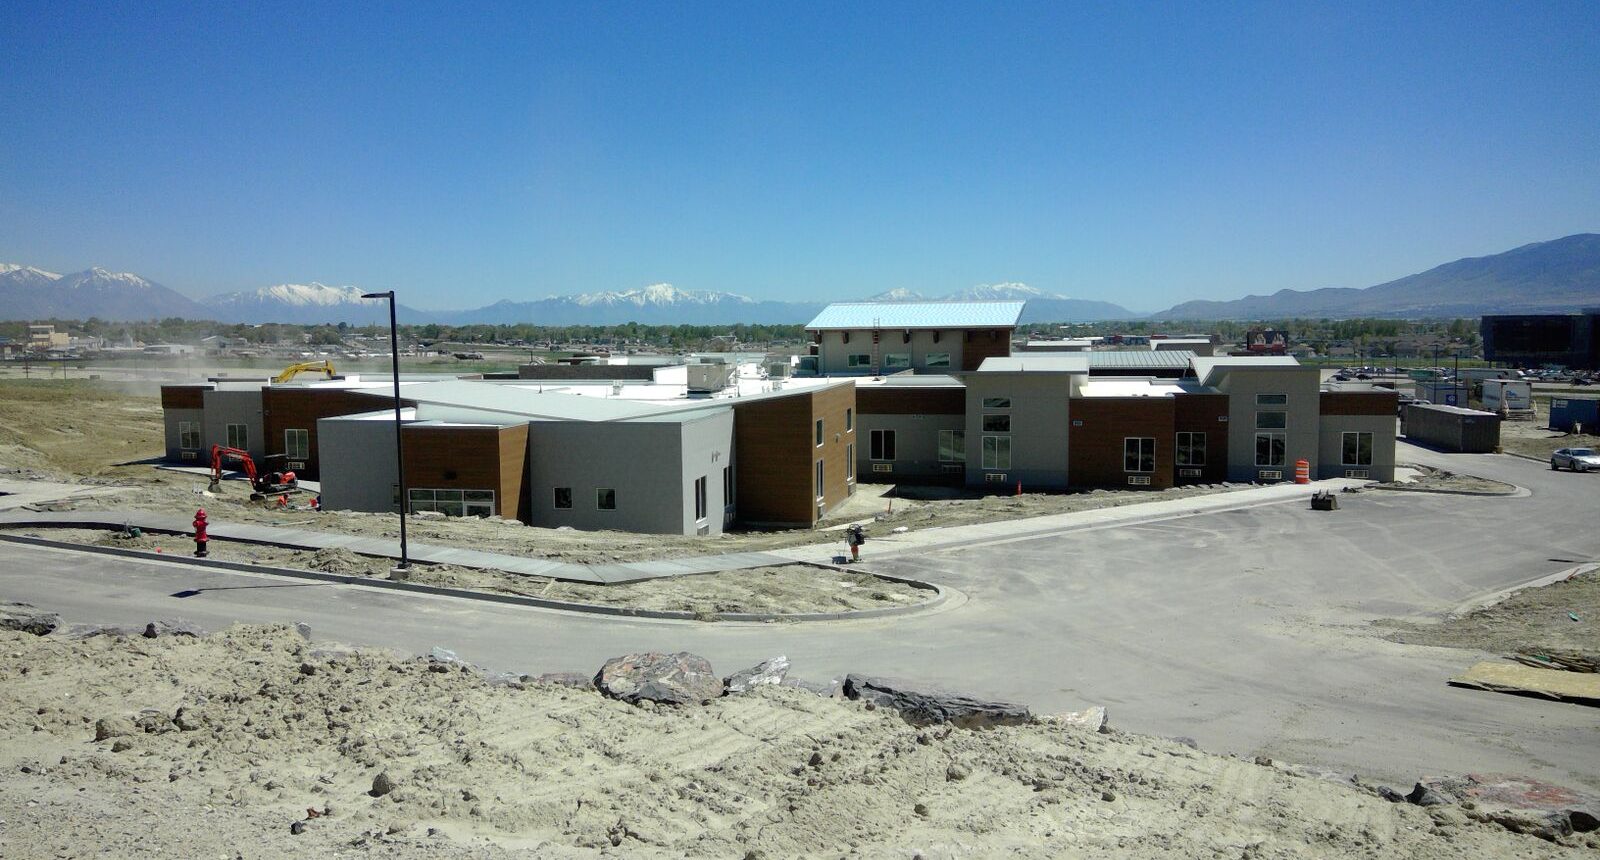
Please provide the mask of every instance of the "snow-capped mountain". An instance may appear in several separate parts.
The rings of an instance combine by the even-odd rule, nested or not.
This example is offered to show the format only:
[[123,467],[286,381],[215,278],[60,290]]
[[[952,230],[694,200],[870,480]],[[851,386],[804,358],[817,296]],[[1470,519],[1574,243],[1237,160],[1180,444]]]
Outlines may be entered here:
[[620,306],[645,307],[738,304],[754,304],[755,300],[745,296],[722,292],[681,290],[668,283],[657,283],[641,289],[621,291],[606,291],[568,296],[549,296],[546,300],[570,299],[573,303],[584,307],[607,306]]
[[905,288],[897,288],[871,297],[868,301],[892,302],[915,301],[1025,301],[1027,304],[1021,317],[1022,322],[1060,321],[1069,322],[1133,319],[1139,316],[1118,305],[1106,302],[1072,299],[1062,295],[1048,292],[1021,283],[1009,282],[996,284],[982,284],[962,289],[941,297],[930,297]]
[[205,314],[198,304],[181,294],[132,273],[114,272],[98,267],[79,272],[62,275],[23,265],[6,264],[0,274],[0,306],[9,319],[86,319],[92,317],[110,320],[132,320],[171,317],[203,318]]
[[662,282],[639,289],[555,296],[527,302],[501,301],[483,308],[457,312],[442,312],[434,315],[444,321],[456,323],[529,323],[549,325],[609,325],[633,322],[652,325],[679,324],[719,325],[738,323],[789,323],[808,320],[822,304],[764,301],[733,293],[683,290]]
[[[360,298],[367,290],[354,286],[331,286],[313,281],[308,284],[283,284],[214,296],[203,301],[209,316],[220,321],[249,323],[270,322],[309,324],[328,324],[344,322],[354,325],[388,324],[387,302]],[[402,305],[396,308],[398,318],[404,322],[418,321],[425,315]]]

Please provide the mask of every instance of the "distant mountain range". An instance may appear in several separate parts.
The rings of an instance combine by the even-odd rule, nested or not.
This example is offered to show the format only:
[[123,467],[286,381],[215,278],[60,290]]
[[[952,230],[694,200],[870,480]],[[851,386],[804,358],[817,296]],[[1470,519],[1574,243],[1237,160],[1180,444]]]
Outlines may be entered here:
[[1383,317],[1389,318],[1472,317],[1485,314],[1569,312],[1600,304],[1600,234],[1578,234],[1555,240],[1530,244],[1490,256],[1462,259],[1419,273],[1364,289],[1329,288],[1306,291],[1282,290],[1269,296],[1251,296],[1231,301],[1189,301],[1151,316],[1156,319],[1187,320]]
[[[1564,312],[1600,304],[1600,234],[1582,234],[1525,246],[1493,256],[1465,259],[1367,289],[1332,288],[1307,291],[1287,290],[1230,301],[1190,301],[1150,316],[1155,319],[1196,320],[1374,316],[1406,318],[1475,316],[1487,313]],[[171,317],[250,323],[386,323],[388,310],[382,301],[360,299],[362,288],[319,284],[284,284],[195,300],[139,276],[96,268],[65,275],[14,264],[0,264],[0,314],[9,319],[71,319],[144,320]],[[826,303],[767,301],[730,293],[679,289],[667,283],[637,289],[554,296],[531,301],[503,301],[467,311],[422,311],[402,305],[396,308],[401,323],[534,323],[550,325],[675,324],[725,325],[735,323],[794,324],[809,321]],[[902,288],[869,297],[871,301],[1024,300],[1023,322],[1083,322],[1138,319],[1142,316],[1111,302],[1067,298],[1016,282],[976,286],[935,298]]]

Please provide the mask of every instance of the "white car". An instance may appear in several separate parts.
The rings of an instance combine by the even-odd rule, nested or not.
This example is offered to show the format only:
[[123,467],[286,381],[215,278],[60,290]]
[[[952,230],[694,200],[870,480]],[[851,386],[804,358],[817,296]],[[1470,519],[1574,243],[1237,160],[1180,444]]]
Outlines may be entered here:
[[1591,470],[1600,469],[1600,452],[1589,448],[1568,448],[1555,451],[1552,455],[1550,462],[1551,469],[1556,470],[1563,467],[1576,471],[1587,472]]

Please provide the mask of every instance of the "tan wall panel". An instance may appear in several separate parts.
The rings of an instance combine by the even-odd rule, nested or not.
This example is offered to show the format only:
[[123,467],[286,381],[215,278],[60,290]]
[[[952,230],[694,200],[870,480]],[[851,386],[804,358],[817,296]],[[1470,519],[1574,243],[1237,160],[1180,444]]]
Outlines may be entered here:
[[[285,454],[284,429],[304,429],[308,430],[309,454],[305,468],[299,471],[304,478],[318,480],[320,473],[316,420],[392,408],[394,400],[391,395],[337,389],[265,387],[261,391],[265,437],[265,449],[268,454]],[[403,406],[415,406],[413,402],[402,400]]]

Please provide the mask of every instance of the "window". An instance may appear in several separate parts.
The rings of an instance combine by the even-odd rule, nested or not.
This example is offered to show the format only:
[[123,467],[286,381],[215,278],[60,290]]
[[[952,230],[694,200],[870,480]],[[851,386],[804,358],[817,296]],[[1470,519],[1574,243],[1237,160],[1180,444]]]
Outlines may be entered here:
[[244,450],[248,450],[248,439],[247,426],[243,424],[228,424],[226,427],[227,446],[233,448]]
[[1176,462],[1178,466],[1206,466],[1206,434],[1202,432],[1178,432],[1176,436]]
[[731,507],[734,505],[734,487],[733,474],[730,467],[726,466],[723,469],[723,476],[724,508]]
[[703,476],[696,479],[694,483],[695,507],[695,520],[700,521],[706,519],[707,511],[707,478]]
[[571,509],[573,506],[572,487],[555,487],[553,490],[553,505],[555,509]]
[[814,427],[815,445],[819,447],[824,444],[824,419],[816,419]]
[[1011,405],[1011,401],[1009,397],[991,397],[989,398],[983,398],[982,403],[983,408],[990,409],[1009,409]]
[[1286,433],[1256,433],[1256,450],[1255,465],[1262,467],[1280,467],[1286,464]]
[[871,366],[871,358],[869,354],[850,354],[847,359],[847,365],[851,368],[865,368]]
[[845,414],[845,431],[849,432],[853,431],[853,408],[847,407]]
[[597,491],[597,509],[605,511],[613,511],[617,509],[616,500],[616,493],[614,489],[610,488],[599,488]]
[[815,463],[815,493],[816,497],[819,501],[823,499],[824,495],[824,460],[817,460]]
[[1007,470],[1011,467],[1011,441],[1009,436],[983,436],[982,441],[982,468],[986,469]]
[[1155,438],[1143,437],[1124,437],[1124,472],[1155,472]]
[[856,477],[855,454],[854,443],[847,445],[846,462],[846,475],[847,481],[854,481]]
[[1010,416],[1006,414],[986,414],[982,416],[982,430],[985,432],[991,432],[1006,433],[1010,431]]
[[954,462],[959,463],[965,461],[964,430],[940,430],[938,434],[938,459],[942,462]]
[[493,516],[495,512],[495,492],[487,490],[431,489],[425,488],[408,488],[407,493],[412,513],[432,511],[455,517],[472,516],[484,517]]
[[871,430],[870,435],[870,460],[896,460],[896,430]]
[[1287,396],[1284,394],[1257,394],[1255,400],[1257,405],[1287,405]]
[[951,366],[951,356],[947,351],[942,353],[928,353],[925,357],[925,366],[929,368],[947,368]]
[[884,358],[884,367],[887,369],[902,369],[911,367],[911,357],[909,353],[887,353]]
[[284,443],[286,459],[303,461],[309,458],[309,434],[307,429],[285,429],[284,434]]
[[1257,411],[1256,416],[1256,429],[1286,429],[1286,412],[1280,411]]
[[1343,432],[1342,437],[1343,465],[1350,466],[1372,466],[1372,457],[1373,434],[1369,432]]
[[199,422],[179,421],[179,448],[196,450],[201,447],[201,432]]

